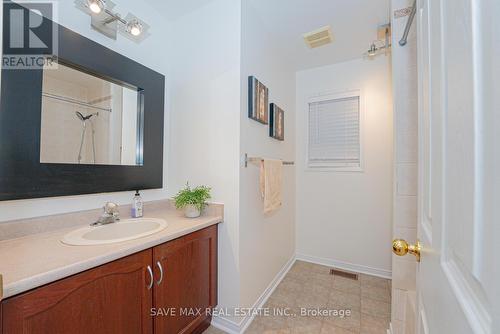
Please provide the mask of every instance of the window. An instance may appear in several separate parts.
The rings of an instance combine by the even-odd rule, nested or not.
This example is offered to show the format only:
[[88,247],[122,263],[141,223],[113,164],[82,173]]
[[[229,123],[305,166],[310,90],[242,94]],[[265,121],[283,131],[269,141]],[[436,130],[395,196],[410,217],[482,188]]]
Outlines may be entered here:
[[351,93],[325,96],[318,98],[312,99],[309,104],[309,118],[308,155],[307,157],[308,167],[312,169],[327,169],[343,171],[360,171],[362,166],[361,145],[361,105],[359,92],[349,92]]

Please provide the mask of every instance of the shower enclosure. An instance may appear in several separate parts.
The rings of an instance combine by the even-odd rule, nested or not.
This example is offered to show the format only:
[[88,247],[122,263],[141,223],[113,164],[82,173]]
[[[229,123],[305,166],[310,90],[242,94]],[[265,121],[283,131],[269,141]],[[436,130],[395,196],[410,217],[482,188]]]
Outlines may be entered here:
[[42,100],[42,110],[40,152],[40,162],[45,163],[132,165],[141,165],[138,152],[141,152],[142,119],[140,109],[140,94],[137,89],[126,87],[60,63],[56,69],[50,68],[44,69]]

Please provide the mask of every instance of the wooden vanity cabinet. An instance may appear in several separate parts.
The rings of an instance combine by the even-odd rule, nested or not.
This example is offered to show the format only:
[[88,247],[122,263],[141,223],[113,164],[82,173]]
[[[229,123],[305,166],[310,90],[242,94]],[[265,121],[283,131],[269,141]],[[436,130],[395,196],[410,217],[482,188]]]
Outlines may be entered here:
[[[133,334],[168,333],[201,333],[210,325],[211,317],[205,312],[205,308],[217,306],[217,284],[217,226],[215,225],[155,247],[89,270],[13,297],[4,300],[0,306],[0,333],[5,334],[104,334],[127,333]],[[152,316],[152,310],[170,308],[178,310],[170,315]],[[180,313],[182,307],[202,309],[201,313]],[[153,273],[153,283],[149,272],[149,267]],[[161,278],[160,264],[163,271]]]

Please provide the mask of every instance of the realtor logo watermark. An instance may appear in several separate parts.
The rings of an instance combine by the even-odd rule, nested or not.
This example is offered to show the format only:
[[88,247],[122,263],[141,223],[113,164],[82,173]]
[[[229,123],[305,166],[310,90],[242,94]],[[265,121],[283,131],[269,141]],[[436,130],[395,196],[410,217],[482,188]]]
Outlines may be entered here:
[[55,17],[57,2],[53,1],[31,1],[4,2],[3,43],[2,68],[19,70],[22,69],[28,70],[32,69],[53,68],[57,68],[58,42],[58,37],[57,24],[53,23]]

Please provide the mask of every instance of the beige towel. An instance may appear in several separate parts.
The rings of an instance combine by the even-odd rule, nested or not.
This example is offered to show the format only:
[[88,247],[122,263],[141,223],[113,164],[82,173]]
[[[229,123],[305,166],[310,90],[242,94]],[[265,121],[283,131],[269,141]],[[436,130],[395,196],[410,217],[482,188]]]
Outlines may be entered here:
[[264,213],[268,213],[273,211],[281,207],[282,203],[281,196],[282,198],[282,168],[283,164],[281,160],[272,160],[264,159],[260,165],[260,189],[264,204]]

